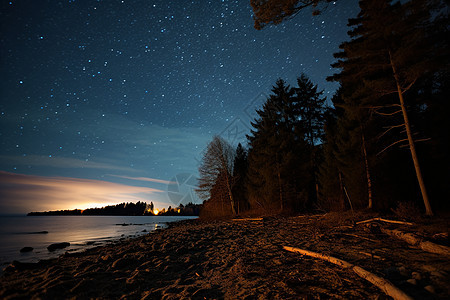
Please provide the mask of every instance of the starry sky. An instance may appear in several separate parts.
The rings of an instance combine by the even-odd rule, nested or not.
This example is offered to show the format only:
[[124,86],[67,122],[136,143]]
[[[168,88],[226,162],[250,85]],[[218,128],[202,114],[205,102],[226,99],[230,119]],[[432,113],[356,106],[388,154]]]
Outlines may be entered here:
[[341,42],[347,39],[347,19],[356,16],[359,10],[356,0],[332,2],[320,16],[312,16],[311,10],[305,10],[289,21],[257,31],[253,27],[252,12],[249,1],[214,0],[182,1],[115,1],[52,1],[2,1],[0,17],[0,213],[20,213],[39,210],[86,208],[124,202],[153,201],[156,207],[177,206],[180,202],[197,201],[192,191],[202,153],[214,134],[221,135],[234,145],[245,141],[255,109],[261,106],[278,77],[292,84],[303,71],[330,98],[337,87],[335,83],[326,83],[325,78],[334,72],[330,66]]

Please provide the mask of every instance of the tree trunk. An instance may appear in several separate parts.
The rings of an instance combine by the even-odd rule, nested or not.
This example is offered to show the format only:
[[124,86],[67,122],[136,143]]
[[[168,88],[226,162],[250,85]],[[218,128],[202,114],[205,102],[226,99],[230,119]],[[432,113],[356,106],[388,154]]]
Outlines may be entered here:
[[346,269],[350,269],[354,271],[357,275],[366,280],[370,282],[379,288],[385,293],[389,296],[396,300],[414,300],[410,296],[406,294],[387,280],[376,275],[360,267],[348,262],[334,257],[311,251],[293,247],[283,246],[283,250],[284,249],[291,252],[297,253],[319,259],[324,260],[342,267]]
[[432,216],[433,214],[429,200],[424,181],[422,175],[418,159],[412,134],[405,104],[403,96],[403,92],[399,82],[398,74],[396,73],[396,69],[392,59],[391,52],[389,51],[390,62],[393,72],[394,77],[396,82],[397,90],[404,120],[410,150],[414,165],[416,174],[419,184],[422,196],[426,210],[426,215]]
[[364,158],[365,167],[366,173],[367,184],[368,192],[368,208],[371,209],[372,209],[373,205],[372,196],[372,186],[370,172],[368,162],[367,153],[366,149],[365,138],[362,126],[361,127],[362,143],[362,147]]
[[340,203],[342,211],[345,211],[346,204],[345,203],[344,185],[343,183],[342,174],[340,170],[339,169],[339,174],[338,172],[339,178],[339,182],[341,194],[340,195]]
[[233,196],[232,194],[231,185],[228,173],[226,174],[227,188],[231,205],[232,213],[234,217],[236,214],[236,210],[234,204]]
[[279,189],[280,207],[280,208],[282,212],[284,208],[283,205],[283,195],[281,179],[280,166],[278,159],[278,153],[276,156],[277,169],[277,173]]

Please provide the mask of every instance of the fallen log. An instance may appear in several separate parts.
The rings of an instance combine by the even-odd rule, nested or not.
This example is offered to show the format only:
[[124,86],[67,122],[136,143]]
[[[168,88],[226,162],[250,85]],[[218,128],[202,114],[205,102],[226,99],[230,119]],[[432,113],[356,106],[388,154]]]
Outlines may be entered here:
[[375,221],[381,221],[389,223],[399,224],[408,225],[413,225],[413,223],[401,221],[394,220],[390,220],[378,217],[376,218],[374,218],[362,221],[356,222],[357,226],[359,224],[367,223]]
[[372,273],[358,266],[352,264],[343,260],[330,256],[302,249],[287,246],[283,246],[284,249],[291,252],[297,253],[324,260],[340,266],[347,269],[352,269],[357,275],[373,284],[383,291],[387,295],[397,300],[412,300],[413,298],[408,295],[401,290],[394,286],[391,282]]
[[381,231],[386,234],[404,241],[411,245],[416,246],[427,252],[448,256],[450,256],[450,247],[445,246],[433,243],[429,241],[425,241],[415,235],[411,233],[406,233],[399,230],[382,229],[382,227]]

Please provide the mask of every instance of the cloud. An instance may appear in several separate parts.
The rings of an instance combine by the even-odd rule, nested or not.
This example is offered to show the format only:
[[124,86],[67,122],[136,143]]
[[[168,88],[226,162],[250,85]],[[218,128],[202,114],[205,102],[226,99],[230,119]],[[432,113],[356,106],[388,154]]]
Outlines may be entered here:
[[64,177],[49,177],[30,175],[18,174],[0,171],[0,211],[3,213],[24,213],[32,211],[41,211],[96,207],[126,202],[134,202],[141,201],[148,202],[153,201],[156,207],[166,206],[161,195],[164,191],[157,189],[145,187],[127,185],[105,181]]
[[151,178],[145,177],[133,177],[116,175],[108,174],[108,176],[112,176],[114,177],[126,179],[138,181],[154,182],[158,183],[167,184],[176,184],[176,182],[169,181],[165,180]]
[[29,165],[34,166],[60,168],[100,169],[114,170],[121,171],[134,172],[137,170],[127,167],[123,167],[115,165],[79,159],[62,157],[51,157],[39,155],[13,156],[0,155],[0,160],[12,164],[20,165],[24,166]]

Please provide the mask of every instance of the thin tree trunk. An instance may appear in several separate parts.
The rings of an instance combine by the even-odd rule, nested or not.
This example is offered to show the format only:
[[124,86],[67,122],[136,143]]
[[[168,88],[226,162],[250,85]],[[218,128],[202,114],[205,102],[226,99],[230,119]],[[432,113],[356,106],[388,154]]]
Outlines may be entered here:
[[315,145],[311,145],[312,149],[311,161],[313,170],[313,178],[315,189],[316,197],[316,201],[320,200],[319,199],[319,186],[316,173],[317,168],[316,163],[316,150],[314,146]]
[[220,159],[222,166],[223,171],[225,172],[226,182],[227,189],[231,206],[233,216],[236,215],[236,209],[235,209],[233,197],[231,189],[231,184],[228,171],[227,164],[226,160],[223,154],[221,154]]
[[237,204],[237,214],[240,215],[240,202],[238,199]]
[[236,215],[236,209],[235,209],[233,197],[231,189],[231,184],[229,178],[228,173],[226,174],[227,188],[231,205],[232,212],[233,216]]
[[360,126],[361,130],[362,140],[362,146],[364,158],[366,173],[367,184],[368,190],[368,208],[371,209],[372,209],[373,205],[372,196],[372,186],[370,172],[368,162],[367,153],[366,149],[365,138],[362,126]]
[[389,51],[390,62],[393,72],[394,77],[396,82],[397,90],[399,98],[404,120],[410,150],[414,165],[416,174],[419,184],[421,191],[422,196],[426,210],[426,215],[432,216],[433,214],[429,200],[424,181],[422,175],[419,163],[411,130],[403,95],[402,89],[399,82],[398,74],[396,73],[396,69],[392,59],[391,52]]
[[338,174],[339,176],[339,181],[341,193],[340,197],[341,201],[341,207],[342,211],[345,211],[345,201],[344,186],[342,176],[342,174],[340,170]]
[[279,186],[279,190],[280,206],[282,212],[284,208],[283,205],[283,194],[281,180],[280,167],[278,159],[278,154],[276,156],[277,170],[278,184]]

